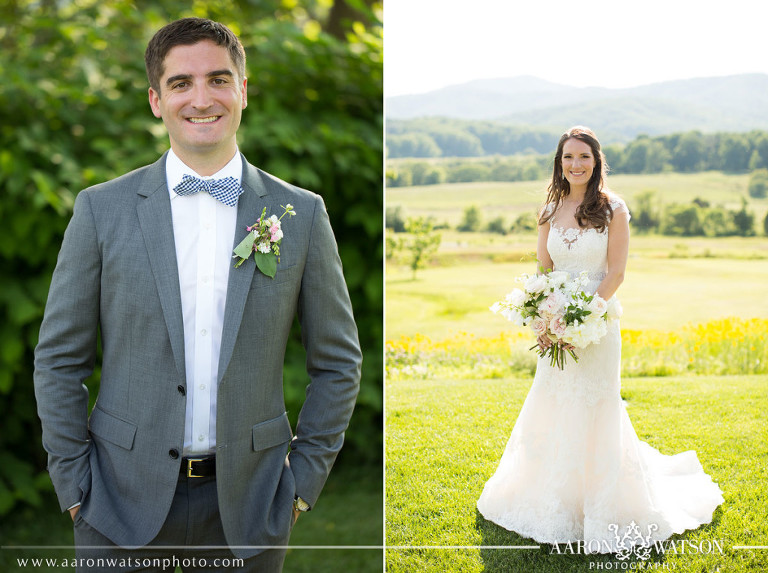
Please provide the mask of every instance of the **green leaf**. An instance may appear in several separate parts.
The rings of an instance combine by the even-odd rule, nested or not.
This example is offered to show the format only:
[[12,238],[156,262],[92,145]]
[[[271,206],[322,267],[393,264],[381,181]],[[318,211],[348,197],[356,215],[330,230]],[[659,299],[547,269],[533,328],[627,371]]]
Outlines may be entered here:
[[253,233],[249,232],[247,236],[242,240],[234,250],[235,255],[236,255],[243,259],[247,259],[250,255],[253,249],[253,245],[256,238]]
[[271,278],[275,277],[277,266],[277,257],[272,253],[255,252],[254,257],[257,266],[262,273]]

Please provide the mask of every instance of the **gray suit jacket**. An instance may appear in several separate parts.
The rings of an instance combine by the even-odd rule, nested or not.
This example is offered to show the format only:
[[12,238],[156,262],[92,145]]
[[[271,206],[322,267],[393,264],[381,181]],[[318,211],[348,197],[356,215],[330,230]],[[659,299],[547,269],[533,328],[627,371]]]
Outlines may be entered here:
[[[178,478],[184,434],[186,387],[182,311],[164,156],[155,163],[80,193],[59,254],[35,356],[35,388],[51,476],[63,511],[79,501],[84,521],[121,546],[144,546],[156,536],[168,514]],[[243,157],[243,193],[239,199],[234,249],[266,205],[268,216],[291,202],[297,216],[284,219],[281,257],[274,280],[257,271],[253,258],[230,272],[218,373],[216,466],[220,513],[227,541],[232,546],[287,544],[295,493],[314,506],[341,445],[358,391],[361,361],[357,332],[332,230],[321,197],[284,182],[248,164]],[[295,314],[299,316],[310,381],[294,436],[285,411],[282,374],[287,339]],[[88,420],[88,394],[82,382],[93,370],[99,330],[104,354],[97,402]],[[255,555],[258,549],[235,550],[239,558]]]

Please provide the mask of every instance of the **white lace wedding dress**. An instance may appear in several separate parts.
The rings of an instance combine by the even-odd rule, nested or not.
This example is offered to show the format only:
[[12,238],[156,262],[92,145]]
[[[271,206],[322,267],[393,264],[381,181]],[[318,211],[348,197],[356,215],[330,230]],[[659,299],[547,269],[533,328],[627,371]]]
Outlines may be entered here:
[[[578,364],[568,356],[564,371],[550,366],[548,357],[539,360],[532,386],[522,408],[495,474],[488,480],[476,505],[485,518],[530,539],[546,543],[584,542],[585,552],[615,553],[665,540],[672,535],[710,522],[717,506],[723,502],[722,491],[703,470],[694,450],[667,457],[637,438],[620,395],[620,367],[621,339],[618,321],[614,322],[601,342],[577,351]],[[550,225],[547,247],[556,269],[576,274],[587,269],[592,293],[606,274],[608,230],[564,228],[553,221]],[[610,195],[614,212],[628,212],[623,200]]]

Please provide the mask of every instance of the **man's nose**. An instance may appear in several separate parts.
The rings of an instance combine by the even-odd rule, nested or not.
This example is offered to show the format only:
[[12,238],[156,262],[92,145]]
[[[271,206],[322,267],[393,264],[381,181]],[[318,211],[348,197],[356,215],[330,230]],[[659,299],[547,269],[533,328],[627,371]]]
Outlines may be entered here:
[[192,92],[192,98],[191,105],[198,109],[204,109],[210,107],[212,103],[212,98],[207,86],[197,84],[199,85],[194,86]]

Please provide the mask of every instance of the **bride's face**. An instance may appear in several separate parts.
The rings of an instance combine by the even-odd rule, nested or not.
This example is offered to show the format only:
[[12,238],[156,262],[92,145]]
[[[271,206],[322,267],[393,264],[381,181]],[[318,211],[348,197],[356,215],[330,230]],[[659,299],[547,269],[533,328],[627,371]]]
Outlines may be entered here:
[[562,161],[563,174],[570,185],[571,189],[583,187],[585,190],[595,168],[595,158],[591,148],[588,144],[575,138],[571,138],[566,141],[563,148]]

